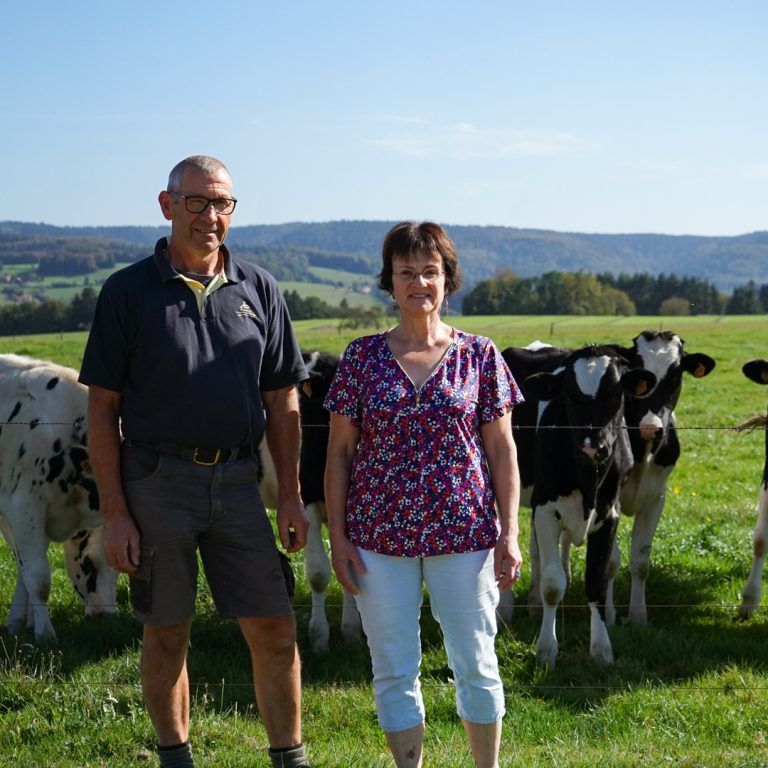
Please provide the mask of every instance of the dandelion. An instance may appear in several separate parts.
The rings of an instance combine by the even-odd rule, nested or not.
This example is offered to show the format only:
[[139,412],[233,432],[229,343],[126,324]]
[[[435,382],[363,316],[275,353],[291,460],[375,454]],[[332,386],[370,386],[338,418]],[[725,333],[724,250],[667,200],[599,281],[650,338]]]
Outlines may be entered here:
[[676,494],[680,494],[681,490],[680,486],[676,486],[674,487],[673,488],[673,492]]

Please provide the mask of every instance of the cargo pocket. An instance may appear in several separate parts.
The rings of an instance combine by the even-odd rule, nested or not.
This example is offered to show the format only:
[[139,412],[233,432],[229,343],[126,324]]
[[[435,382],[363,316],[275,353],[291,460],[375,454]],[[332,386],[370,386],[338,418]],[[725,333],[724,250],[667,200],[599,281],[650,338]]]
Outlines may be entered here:
[[155,549],[150,547],[141,547],[140,562],[137,571],[130,576],[130,593],[132,605],[135,611],[144,615],[152,615],[152,574]]

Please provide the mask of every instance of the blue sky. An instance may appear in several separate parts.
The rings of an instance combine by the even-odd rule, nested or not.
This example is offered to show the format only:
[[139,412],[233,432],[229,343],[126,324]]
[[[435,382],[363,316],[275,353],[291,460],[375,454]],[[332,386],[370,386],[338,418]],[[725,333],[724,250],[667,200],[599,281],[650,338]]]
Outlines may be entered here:
[[174,162],[189,154],[213,154],[230,166],[240,204],[232,225],[349,219],[431,218],[446,224],[489,224],[570,231],[735,234],[768,228],[768,4],[763,0],[525,1],[312,0],[130,3],[34,0],[18,3],[1,0],[3,44],[0,50],[0,143],[5,174],[2,219],[70,225],[163,224],[155,198]]

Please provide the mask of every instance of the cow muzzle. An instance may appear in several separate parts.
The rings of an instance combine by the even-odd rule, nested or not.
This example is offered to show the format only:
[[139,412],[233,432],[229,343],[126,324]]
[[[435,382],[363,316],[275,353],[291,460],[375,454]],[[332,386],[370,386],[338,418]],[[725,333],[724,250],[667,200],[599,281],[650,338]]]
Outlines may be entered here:
[[656,414],[648,413],[643,417],[639,423],[638,428],[641,438],[647,442],[653,440],[659,430],[663,429],[663,422]]

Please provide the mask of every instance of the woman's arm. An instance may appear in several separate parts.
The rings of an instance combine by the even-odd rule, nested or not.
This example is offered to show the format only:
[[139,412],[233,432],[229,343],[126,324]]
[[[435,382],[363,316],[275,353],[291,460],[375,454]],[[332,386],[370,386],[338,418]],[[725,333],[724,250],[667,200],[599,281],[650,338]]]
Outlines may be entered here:
[[358,445],[360,430],[354,426],[350,418],[341,414],[331,413],[330,433],[325,474],[325,494],[333,568],[339,581],[343,587],[353,594],[358,593],[353,571],[364,573],[365,569],[356,547],[347,538],[345,529],[346,503],[350,482],[352,462]]
[[493,421],[480,425],[481,438],[486,455],[500,521],[500,535],[494,551],[494,570],[500,589],[506,589],[518,580],[522,563],[522,559],[518,542],[518,515],[520,488],[517,454],[512,432],[512,414],[509,410],[505,415]]

